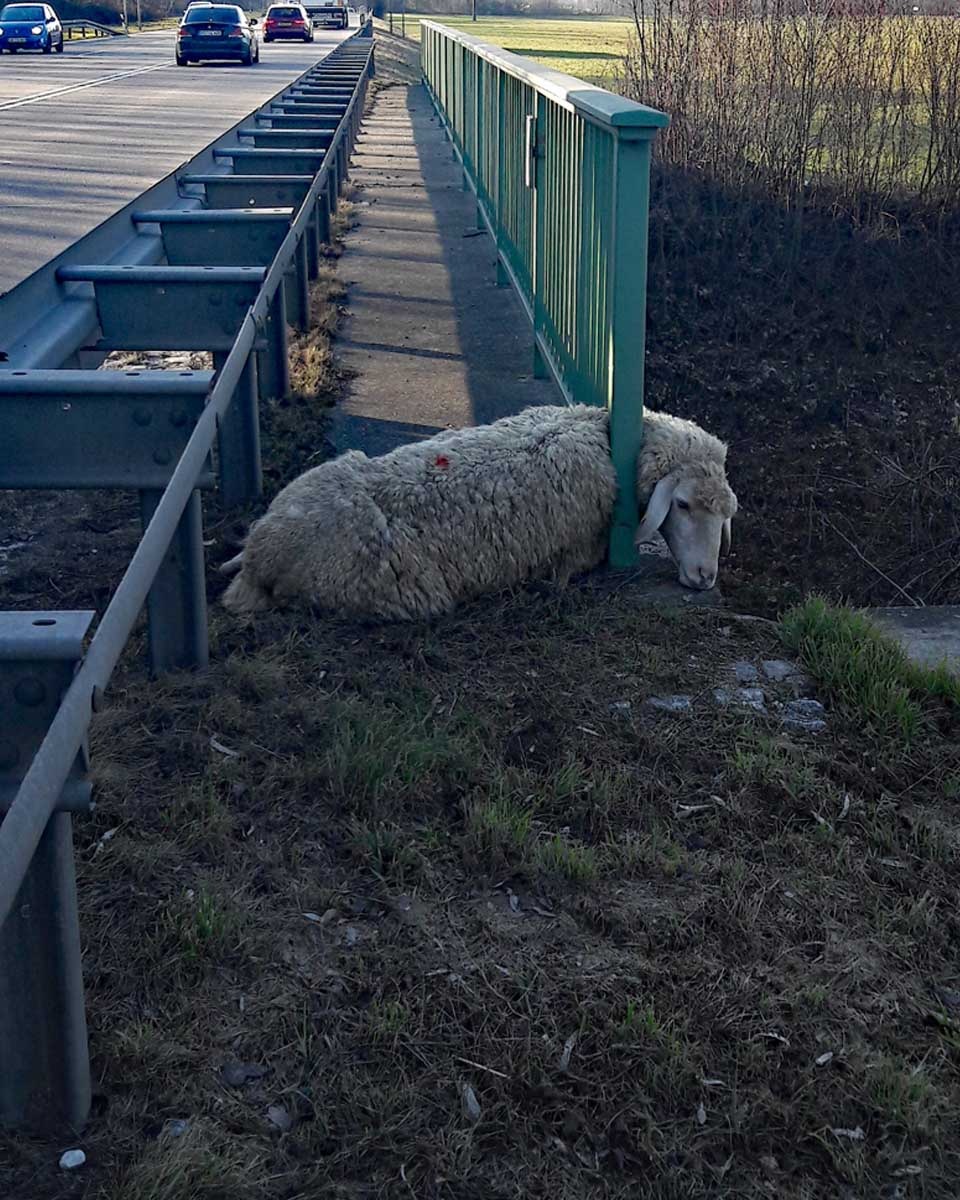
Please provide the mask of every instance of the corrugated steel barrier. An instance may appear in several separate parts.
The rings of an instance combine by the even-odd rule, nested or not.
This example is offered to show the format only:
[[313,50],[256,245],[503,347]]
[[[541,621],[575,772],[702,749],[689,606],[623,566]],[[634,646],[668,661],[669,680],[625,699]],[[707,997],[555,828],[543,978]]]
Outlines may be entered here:
[[[287,392],[286,321],[302,329],[308,324],[309,280],[315,276],[361,118],[367,82],[374,70],[374,44],[365,27],[237,127],[0,299],[0,488],[125,488],[139,491],[144,534],[85,652],[93,612],[0,612],[0,879],[0,1125],[50,1130],[82,1126],[90,1106],[90,1085],[70,815],[90,809],[85,746],[89,722],[142,609],[147,604],[151,666],[154,672],[207,662],[207,630],[200,492],[218,485],[227,504],[253,499],[261,490],[258,402]],[[114,349],[212,350],[214,372],[93,370]],[[217,442],[217,480],[210,464]]]
[[423,78],[477,200],[479,226],[485,225],[496,240],[499,280],[514,284],[534,328],[534,374],[552,373],[570,402],[607,406],[610,412],[612,453],[620,485],[609,555],[615,567],[635,562],[636,501],[633,471],[642,436],[642,421],[650,162],[653,137],[669,122],[667,115],[554,71],[433,21],[420,21]]

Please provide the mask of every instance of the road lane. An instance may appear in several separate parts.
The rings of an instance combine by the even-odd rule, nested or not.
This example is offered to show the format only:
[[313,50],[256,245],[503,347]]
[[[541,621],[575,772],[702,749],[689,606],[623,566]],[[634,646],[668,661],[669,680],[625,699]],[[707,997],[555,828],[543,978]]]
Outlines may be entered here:
[[98,43],[67,43],[64,55],[0,56],[0,294],[8,290],[185,161],[331,51],[348,34],[318,29],[315,43],[276,43],[261,46],[261,63],[251,69],[224,63],[180,68],[173,65],[175,30],[164,30]]

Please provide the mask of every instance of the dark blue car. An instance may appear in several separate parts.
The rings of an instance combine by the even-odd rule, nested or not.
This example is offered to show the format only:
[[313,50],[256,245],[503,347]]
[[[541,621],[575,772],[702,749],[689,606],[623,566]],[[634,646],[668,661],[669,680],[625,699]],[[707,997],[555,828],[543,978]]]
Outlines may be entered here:
[[203,60],[235,60],[249,66],[259,62],[259,39],[255,27],[256,21],[249,21],[244,11],[235,5],[193,3],[185,11],[177,32],[176,64],[182,66]]
[[0,52],[6,50],[13,53],[23,50],[38,50],[44,53],[63,52],[64,46],[63,29],[55,11],[47,4],[23,4],[7,4],[0,11]]

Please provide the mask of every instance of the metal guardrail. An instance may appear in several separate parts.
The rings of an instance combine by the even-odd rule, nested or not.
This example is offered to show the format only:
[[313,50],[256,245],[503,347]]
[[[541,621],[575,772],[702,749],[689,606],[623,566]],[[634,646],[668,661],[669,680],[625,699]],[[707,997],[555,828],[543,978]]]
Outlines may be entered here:
[[[129,487],[140,491],[145,532],[87,648],[82,650],[93,612],[0,613],[0,812],[7,811],[0,826],[0,1125],[45,1129],[82,1126],[90,1105],[90,1084],[70,814],[90,808],[85,742],[90,720],[146,601],[153,668],[204,664],[207,656],[200,490],[213,484],[209,458],[217,440],[220,488],[234,501],[252,498],[261,490],[257,400],[286,391],[286,313],[302,328],[308,321],[309,291],[360,122],[375,47],[365,31],[352,37],[241,125],[0,299],[0,327],[7,359],[0,373],[0,487]],[[214,350],[216,372],[102,371],[88,369],[115,347]]]
[[86,19],[71,19],[61,21],[62,27],[66,34],[67,40],[74,40],[74,35],[79,34],[80,38],[85,39],[89,29],[91,37],[99,39],[110,37],[117,37],[128,36],[126,30],[118,31],[100,23]]
[[421,21],[421,64],[424,81],[477,199],[478,225],[486,225],[497,242],[498,282],[514,284],[534,328],[534,375],[552,374],[570,402],[604,405],[610,412],[612,455],[620,486],[611,535],[610,560],[616,567],[633,564],[637,506],[633,471],[642,438],[642,421],[650,162],[653,137],[670,122],[668,116],[431,21]]

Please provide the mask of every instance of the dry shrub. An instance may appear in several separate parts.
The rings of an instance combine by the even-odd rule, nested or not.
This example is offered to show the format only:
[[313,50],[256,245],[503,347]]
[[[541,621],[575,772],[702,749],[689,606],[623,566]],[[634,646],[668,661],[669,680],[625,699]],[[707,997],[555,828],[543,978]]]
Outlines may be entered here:
[[625,64],[624,92],[671,114],[671,127],[657,140],[662,161],[673,166],[704,171],[727,187],[757,187],[795,208],[811,201],[825,203],[866,223],[887,220],[891,207],[906,200],[938,213],[955,206],[960,182],[960,22],[946,16],[888,16],[883,0],[763,0],[758,12],[743,0],[633,0],[636,34]]

